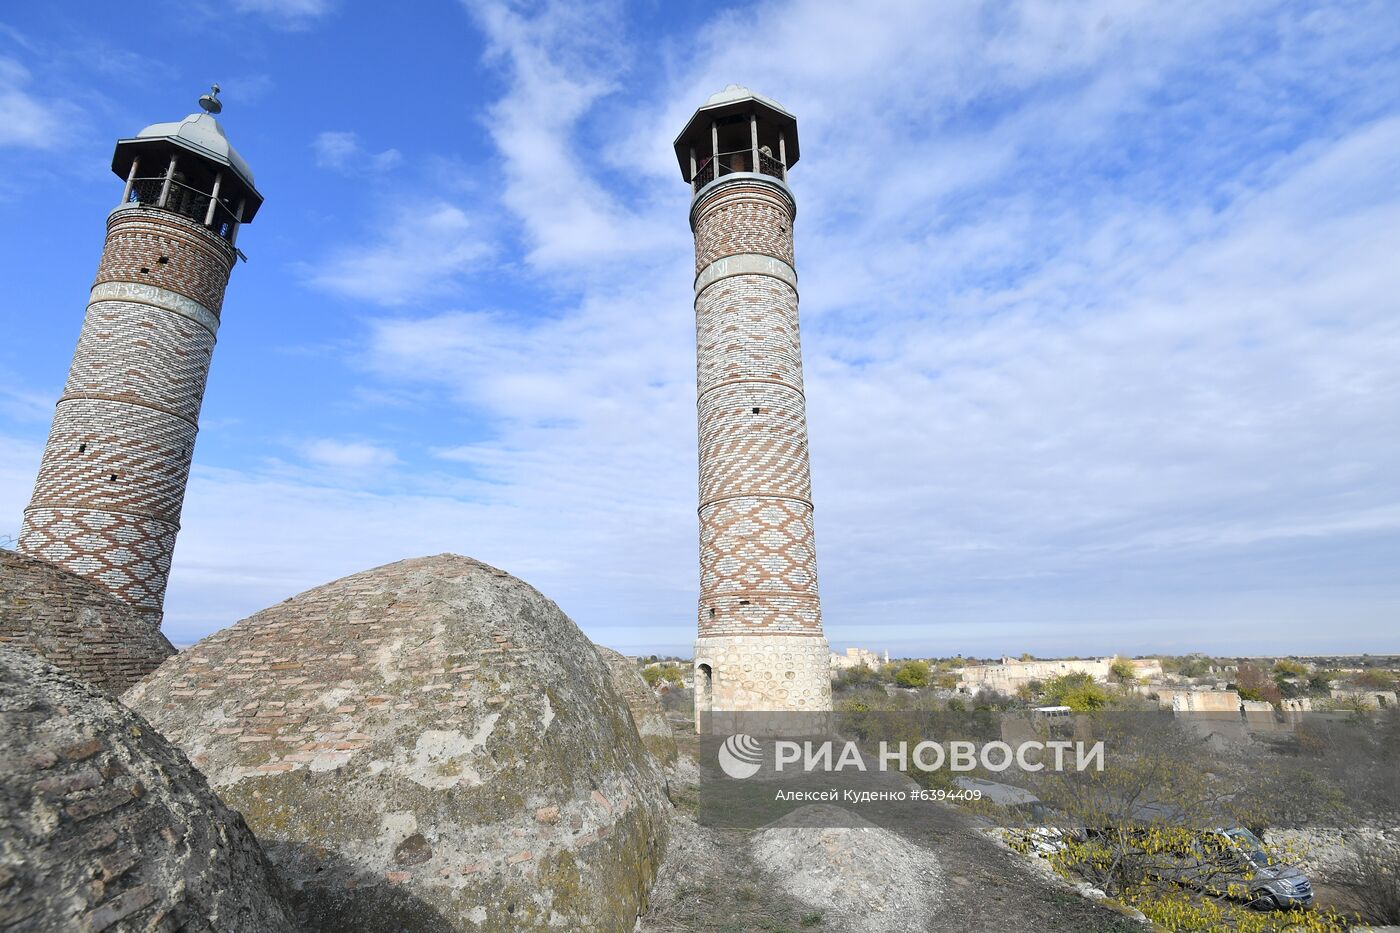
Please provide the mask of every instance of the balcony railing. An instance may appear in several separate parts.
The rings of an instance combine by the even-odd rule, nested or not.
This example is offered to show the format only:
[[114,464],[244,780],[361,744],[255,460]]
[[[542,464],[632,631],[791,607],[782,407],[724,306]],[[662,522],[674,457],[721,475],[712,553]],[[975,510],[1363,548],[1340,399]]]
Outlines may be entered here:
[[188,218],[202,225],[207,225],[215,234],[233,243],[233,233],[239,221],[233,210],[221,200],[215,201],[212,215],[209,208],[214,199],[212,193],[205,192],[172,178],[163,205],[160,198],[168,180],[163,176],[133,178],[128,202],[167,210]]
[[[717,157],[706,157],[698,163],[692,182],[693,190],[698,191],[716,178],[716,168],[719,176],[741,172],[745,173],[754,172],[754,149],[747,148],[719,153]],[[785,170],[781,161],[762,149],[758,153],[757,172],[785,181]]]

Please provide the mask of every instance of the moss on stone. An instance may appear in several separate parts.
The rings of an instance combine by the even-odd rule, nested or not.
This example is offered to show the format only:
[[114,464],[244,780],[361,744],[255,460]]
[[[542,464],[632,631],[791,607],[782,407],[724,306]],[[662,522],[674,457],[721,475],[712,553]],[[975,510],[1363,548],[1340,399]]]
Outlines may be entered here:
[[[604,666],[583,634],[550,602],[518,580],[469,559],[445,555],[388,565],[299,595],[200,642],[127,696],[134,707],[150,711],[162,730],[200,748],[206,772],[264,841],[273,860],[299,891],[308,929],[378,932],[412,917],[425,930],[440,917],[452,930],[630,929],[651,885],[667,826],[664,784]],[[194,678],[214,691],[205,700],[172,697]],[[268,721],[277,722],[275,741],[238,741],[243,728],[265,734]],[[395,856],[410,838],[420,856],[407,865]],[[295,677],[273,670],[277,658],[296,658]],[[542,807],[559,808],[553,820],[536,819]]]

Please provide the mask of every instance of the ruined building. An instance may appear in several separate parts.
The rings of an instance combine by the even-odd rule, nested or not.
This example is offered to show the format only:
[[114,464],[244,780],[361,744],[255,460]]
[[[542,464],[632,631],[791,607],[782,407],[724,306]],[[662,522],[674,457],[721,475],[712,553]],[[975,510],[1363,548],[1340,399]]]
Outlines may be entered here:
[[829,663],[818,594],[792,231],[797,208],[786,177],[799,156],[796,119],[775,102],[733,84],[700,106],[674,143],[683,177],[693,186],[690,222],[695,238],[700,501],[699,509],[701,582],[695,651],[697,727],[705,732],[712,712],[821,711],[830,709]]
[[232,147],[214,116],[221,110],[216,88],[199,101],[204,111],[175,122],[155,124],[117,143],[111,168],[125,183],[120,203],[108,216],[104,249],[65,388],[59,401],[32,498],[25,514],[18,545],[20,553],[46,560],[96,583],[158,628],[198,424],[198,419],[229,274],[239,254],[235,246],[240,226],[252,220],[262,202],[247,164]]

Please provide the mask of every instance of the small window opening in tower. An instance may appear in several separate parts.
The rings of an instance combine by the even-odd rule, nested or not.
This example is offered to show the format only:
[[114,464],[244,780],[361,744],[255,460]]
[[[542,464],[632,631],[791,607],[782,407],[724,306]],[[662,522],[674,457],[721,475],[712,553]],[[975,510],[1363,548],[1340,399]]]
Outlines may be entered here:
[[738,604],[741,606],[746,606],[750,605],[750,601],[746,599],[741,599]]
[[708,617],[713,620],[716,616],[716,610],[713,608],[709,608],[708,613]]
[[143,266],[138,270],[143,274],[147,274],[150,272],[149,267]]
[[85,453],[87,445],[83,443],[78,446],[78,453]]
[[753,406],[752,411],[753,414],[757,414],[761,413],[761,408],[759,407],[754,407]]
[[109,481],[114,482],[117,480],[117,474],[114,473],[109,475]]
[[157,262],[163,265],[168,263],[170,257],[162,255],[163,256],[159,256]]

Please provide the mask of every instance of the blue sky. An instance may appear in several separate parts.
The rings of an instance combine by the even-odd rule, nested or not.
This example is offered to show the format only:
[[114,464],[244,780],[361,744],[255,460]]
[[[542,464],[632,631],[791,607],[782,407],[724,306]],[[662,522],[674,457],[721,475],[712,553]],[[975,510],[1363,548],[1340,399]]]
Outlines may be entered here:
[[763,2],[738,5],[232,0],[215,8],[154,1],[15,5],[0,15],[0,225],[0,535],[16,536],[120,183],[107,169],[113,140],[188,112],[212,80],[224,86],[224,125],[266,197],[228,291],[166,608],[166,634],[187,642],[314,584],[403,557],[454,550],[504,567],[552,596],[595,640],[628,651],[689,651],[697,585],[694,353],[688,196],[668,144],[697,104],[730,81],[754,86],[798,115],[804,158],[792,173],[821,583],[829,639],[904,654],[1400,651],[1400,12],[1390,2]]

